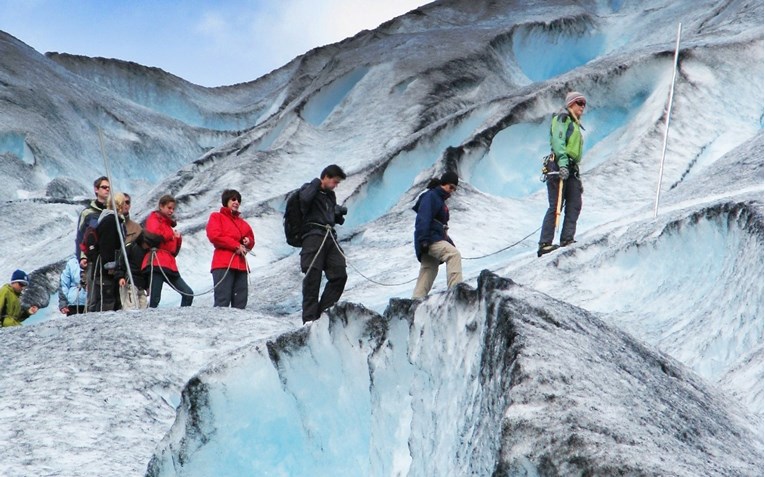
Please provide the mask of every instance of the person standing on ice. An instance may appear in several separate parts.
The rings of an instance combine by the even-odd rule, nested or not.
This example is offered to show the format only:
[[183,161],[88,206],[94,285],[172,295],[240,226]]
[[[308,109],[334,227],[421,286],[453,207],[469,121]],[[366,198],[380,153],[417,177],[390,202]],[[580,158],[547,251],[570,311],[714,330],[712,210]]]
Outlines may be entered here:
[[[300,258],[301,270],[305,275],[302,286],[302,320],[304,324],[319,319],[322,312],[328,309],[340,299],[347,281],[346,262],[343,252],[338,243],[334,225],[343,225],[347,208],[337,205],[336,196],[334,190],[347,176],[338,165],[333,164],[328,166],[322,171],[321,176],[302,186],[299,191],[300,208],[303,216],[303,231]],[[328,282],[319,300],[319,292],[323,271]]]
[[248,299],[248,279],[249,269],[246,259],[246,255],[253,247],[255,243],[254,234],[250,226],[241,216],[239,210],[242,198],[240,193],[233,189],[225,189],[221,197],[222,206],[219,212],[214,212],[210,215],[206,228],[207,237],[214,247],[211,269],[214,287],[214,307],[231,307],[242,309],[246,307]]
[[81,265],[86,271],[86,289],[88,293],[88,305],[90,302],[93,276],[95,272],[94,269],[95,262],[94,257],[87,257],[88,253],[83,250],[82,243],[88,228],[95,229],[101,212],[106,209],[107,199],[110,193],[110,184],[109,179],[105,176],[101,176],[94,181],[94,191],[95,199],[90,202],[88,206],[80,212],[78,222],[75,241],[76,243],[75,255],[80,259]]
[[0,320],[2,320],[2,327],[20,326],[22,322],[30,316],[38,311],[38,306],[32,306],[27,309],[23,309],[21,303],[20,296],[23,290],[29,283],[29,277],[23,270],[15,270],[12,275],[10,282],[0,287]]
[[[586,97],[581,93],[574,91],[567,94],[565,100],[565,108],[553,115],[550,130],[550,139],[552,158],[546,165],[546,179],[549,205],[543,220],[537,255],[539,257],[560,247],[564,247],[574,243],[577,221],[582,208],[583,187],[579,175],[579,165],[581,161],[583,145],[582,128],[580,121],[586,106]],[[553,245],[559,210],[563,210],[564,219],[560,235],[560,245]]]
[[449,210],[446,201],[456,190],[459,182],[457,174],[448,170],[438,179],[432,179],[428,185],[428,190],[420,195],[413,209],[417,214],[415,222],[414,241],[416,257],[421,264],[419,274],[413,294],[413,298],[422,298],[428,294],[436,278],[440,264],[446,262],[447,276],[447,286],[451,288],[462,281],[462,272],[461,255],[448,235]]
[[121,193],[117,193],[107,200],[107,208],[101,212],[96,229],[98,240],[98,257],[95,264],[92,286],[88,303],[88,312],[119,310],[121,308],[119,294],[118,279],[116,275],[121,252],[121,243],[120,234],[124,238],[125,234],[124,217],[121,212],[126,197]]
[[76,256],[72,256],[67,262],[63,271],[60,277],[59,300],[59,309],[61,313],[69,316],[86,312],[86,292],[85,288],[86,284],[86,276],[87,261],[83,262]]
[[156,308],[160,302],[163,283],[167,282],[172,288],[181,294],[181,307],[190,306],[193,300],[193,291],[182,278],[178,270],[176,259],[182,244],[181,233],[174,229],[177,224],[173,217],[177,201],[170,195],[163,195],[159,200],[158,209],[152,212],[147,219],[143,234],[159,241],[159,245],[151,249],[145,256],[142,267],[143,271],[149,275],[150,287],[150,295],[149,304],[150,308]]
[[131,205],[131,196],[127,193],[123,193],[124,197],[124,201],[120,212],[125,220],[125,243],[128,244],[134,242],[141,233],[142,229],[141,225],[131,219],[130,215]]
[[[117,256],[117,268],[114,276],[118,279],[121,310],[139,310],[148,308],[148,281],[146,275],[142,270],[143,261],[150,246],[146,243],[142,226],[130,218],[131,202],[131,196],[123,192],[124,200],[119,213],[124,217],[125,239],[125,254],[127,258],[121,253]],[[133,281],[129,283],[131,276]]]

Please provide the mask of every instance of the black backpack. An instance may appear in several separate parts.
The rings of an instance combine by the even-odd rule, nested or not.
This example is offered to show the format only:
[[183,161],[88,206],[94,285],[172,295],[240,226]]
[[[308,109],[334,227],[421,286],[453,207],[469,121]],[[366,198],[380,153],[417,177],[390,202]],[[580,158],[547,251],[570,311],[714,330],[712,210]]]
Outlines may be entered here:
[[283,217],[283,225],[285,234],[286,242],[293,247],[301,247],[302,241],[303,216],[300,205],[299,188],[289,194],[287,198],[285,211]]
[[84,233],[82,243],[81,241],[80,247],[81,251],[85,254],[89,261],[95,261],[95,259],[99,254],[98,238],[98,234],[96,228],[91,227],[87,227]]

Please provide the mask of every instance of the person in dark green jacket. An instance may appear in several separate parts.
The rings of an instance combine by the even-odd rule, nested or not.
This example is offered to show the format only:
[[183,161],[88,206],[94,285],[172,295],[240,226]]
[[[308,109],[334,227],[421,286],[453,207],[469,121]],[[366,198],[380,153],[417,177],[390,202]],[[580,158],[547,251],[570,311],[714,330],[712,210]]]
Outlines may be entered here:
[[0,287],[0,317],[2,317],[2,327],[18,326],[31,315],[37,312],[38,306],[32,306],[26,310],[22,308],[20,297],[23,290],[29,283],[29,278],[27,274],[21,270],[16,270],[12,275],[11,282]]
[[[586,97],[580,92],[571,92],[566,95],[565,108],[553,115],[550,131],[550,141],[553,158],[547,165],[548,208],[544,216],[537,255],[539,257],[558,248],[570,245],[575,242],[576,225],[582,206],[583,187],[579,175],[579,167],[582,157],[583,141],[580,121],[586,106]],[[564,218],[560,236],[560,245],[553,245],[558,207],[559,194],[561,202],[560,207]],[[563,180],[563,188],[558,188]]]

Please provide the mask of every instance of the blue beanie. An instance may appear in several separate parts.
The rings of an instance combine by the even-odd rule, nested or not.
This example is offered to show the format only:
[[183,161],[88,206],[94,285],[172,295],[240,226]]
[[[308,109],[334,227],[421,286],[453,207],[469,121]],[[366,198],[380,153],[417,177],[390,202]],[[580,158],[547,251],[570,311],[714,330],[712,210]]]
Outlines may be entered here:
[[17,270],[13,272],[11,279],[11,283],[20,283],[24,285],[24,286],[28,286],[29,282],[29,278],[27,274],[23,271],[19,269],[17,269]]

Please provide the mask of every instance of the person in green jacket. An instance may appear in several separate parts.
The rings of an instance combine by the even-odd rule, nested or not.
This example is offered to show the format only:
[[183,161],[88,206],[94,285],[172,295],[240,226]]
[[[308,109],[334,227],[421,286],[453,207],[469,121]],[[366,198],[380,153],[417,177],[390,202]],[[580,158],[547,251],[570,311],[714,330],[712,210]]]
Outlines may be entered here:
[[18,326],[30,316],[38,311],[38,306],[32,306],[26,310],[22,309],[20,297],[23,290],[29,283],[29,277],[23,270],[17,270],[12,273],[11,282],[0,287],[0,317],[2,317],[2,327]]
[[[583,141],[580,121],[586,106],[586,97],[581,93],[574,91],[567,94],[565,102],[565,108],[553,115],[550,131],[550,143],[553,156],[547,165],[548,208],[544,216],[537,255],[539,257],[558,248],[567,246],[575,242],[576,225],[582,206],[583,187],[579,177],[579,166],[582,157]],[[560,245],[553,245],[559,202],[564,218],[560,236]],[[563,186],[559,187],[562,180]]]

